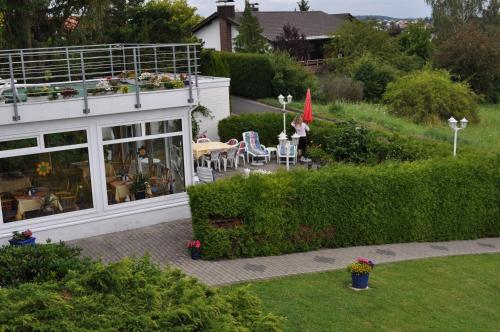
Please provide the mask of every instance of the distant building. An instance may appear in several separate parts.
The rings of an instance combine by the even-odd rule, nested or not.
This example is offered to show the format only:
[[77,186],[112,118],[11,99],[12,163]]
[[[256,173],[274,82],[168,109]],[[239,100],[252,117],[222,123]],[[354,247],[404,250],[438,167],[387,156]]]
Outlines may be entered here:
[[[306,38],[312,45],[309,59],[324,59],[324,46],[326,42],[332,38],[332,34],[336,32],[345,22],[354,20],[353,16],[347,13],[343,14],[330,14],[320,11],[309,11],[305,12],[297,11],[259,11],[257,6],[254,6],[254,11],[253,15],[258,19],[261,26],[264,30],[262,34],[269,42],[271,46],[274,41],[283,31],[283,26],[289,24],[297,28]],[[193,30],[194,35],[203,40],[205,47],[217,50],[230,52],[234,51],[234,39],[238,34],[238,28],[243,13],[235,11],[235,5],[233,0],[217,1],[217,11],[198,24]]]

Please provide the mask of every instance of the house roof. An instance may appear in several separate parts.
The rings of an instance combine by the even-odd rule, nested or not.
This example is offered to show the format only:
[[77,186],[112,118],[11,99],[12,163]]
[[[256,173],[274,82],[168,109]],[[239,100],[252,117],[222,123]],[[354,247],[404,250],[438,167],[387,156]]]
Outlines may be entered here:
[[[258,18],[260,24],[263,29],[263,36],[270,41],[274,40],[282,33],[284,25],[289,24],[295,27],[309,39],[316,39],[320,37],[327,38],[328,35],[337,31],[346,20],[351,20],[354,18],[349,14],[330,14],[320,11],[309,11],[305,12],[297,11],[258,11],[251,13]],[[194,33],[218,17],[217,12],[208,17],[193,29]],[[228,19],[232,24],[239,25],[243,12],[237,12],[234,18]]]

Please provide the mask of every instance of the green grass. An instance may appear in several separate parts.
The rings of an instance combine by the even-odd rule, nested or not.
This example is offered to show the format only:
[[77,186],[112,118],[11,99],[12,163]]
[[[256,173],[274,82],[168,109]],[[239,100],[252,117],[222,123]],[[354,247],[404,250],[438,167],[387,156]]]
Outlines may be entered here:
[[388,264],[377,266],[370,277],[370,290],[362,292],[355,292],[348,288],[350,276],[346,271],[337,271],[304,275],[247,284],[263,301],[264,309],[286,317],[286,331],[375,331],[497,331],[500,326],[500,254],[448,257]]
[[[338,103],[334,108],[330,105],[322,104],[313,102],[313,114],[320,117],[338,120],[346,120],[353,119],[373,129],[389,131],[403,135],[431,138],[452,143],[452,132],[445,123],[438,125],[420,125],[403,118],[396,117],[387,113],[386,107],[382,105],[376,105],[364,103],[358,104],[354,104]],[[478,148],[496,151],[500,149],[500,104],[494,105],[482,105],[480,108],[480,123],[474,124],[470,124],[467,129],[459,133],[459,144],[466,144]],[[294,110],[301,111],[304,103],[301,101],[292,103],[289,108]],[[276,100],[268,98],[260,101],[275,106],[279,106]]]

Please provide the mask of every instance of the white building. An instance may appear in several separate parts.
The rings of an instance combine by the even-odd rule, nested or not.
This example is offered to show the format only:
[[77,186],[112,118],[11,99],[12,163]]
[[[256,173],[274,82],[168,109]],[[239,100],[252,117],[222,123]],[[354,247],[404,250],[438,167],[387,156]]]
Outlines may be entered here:
[[67,240],[145,226],[190,217],[186,188],[193,183],[191,111],[198,104],[206,106],[214,117],[201,119],[201,129],[212,138],[217,139],[217,122],[229,115],[229,79],[197,76],[199,45],[97,45],[89,47],[14,50],[0,51],[0,77],[8,79],[0,81],[0,193],[2,208],[0,214],[0,244],[6,243],[12,232],[31,229],[40,242],[49,238],[53,240]]

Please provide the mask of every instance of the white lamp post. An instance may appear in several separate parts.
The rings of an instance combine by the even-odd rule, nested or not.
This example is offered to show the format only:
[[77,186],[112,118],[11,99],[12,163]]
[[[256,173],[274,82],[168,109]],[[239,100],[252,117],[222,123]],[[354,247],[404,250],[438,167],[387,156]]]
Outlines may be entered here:
[[286,105],[291,103],[293,99],[293,98],[290,94],[286,97],[286,101],[284,96],[280,94],[278,97],[280,104],[282,104],[283,108],[282,107],[283,118],[283,122],[284,128],[283,132],[286,136]]
[[464,117],[460,122],[460,127],[458,127],[458,121],[453,117],[451,117],[448,121],[450,127],[454,132],[454,143],[453,154],[454,158],[456,156],[457,144],[458,132],[466,128],[468,124],[468,120]]

